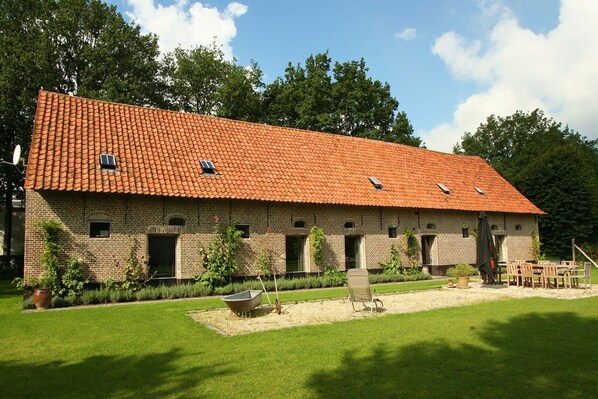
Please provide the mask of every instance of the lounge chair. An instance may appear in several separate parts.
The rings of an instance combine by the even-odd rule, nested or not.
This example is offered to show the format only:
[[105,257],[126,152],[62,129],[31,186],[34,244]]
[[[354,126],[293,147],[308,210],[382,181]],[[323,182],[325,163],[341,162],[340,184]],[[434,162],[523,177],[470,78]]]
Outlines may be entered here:
[[380,304],[380,308],[383,308],[383,304],[381,300],[377,298],[374,289],[374,294],[371,293],[368,275],[368,271],[365,269],[351,269],[347,271],[349,295],[348,299],[351,303],[355,312],[355,302],[361,302],[363,306],[367,309],[366,303],[369,304],[370,311],[373,311],[374,307],[378,310]]

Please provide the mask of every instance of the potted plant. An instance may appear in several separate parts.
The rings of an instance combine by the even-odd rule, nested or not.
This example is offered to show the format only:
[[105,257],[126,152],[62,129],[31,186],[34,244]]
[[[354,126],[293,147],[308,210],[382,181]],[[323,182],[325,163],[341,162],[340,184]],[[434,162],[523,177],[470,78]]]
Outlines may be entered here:
[[34,303],[37,309],[48,309],[51,305],[52,295],[51,282],[48,278],[34,278],[30,280],[28,284],[25,284],[23,278],[17,277],[11,282],[19,289],[23,289],[28,292],[27,297],[32,292],[29,290],[33,289],[33,297]]
[[34,280],[30,283],[33,287],[33,297],[34,303],[37,309],[46,309],[50,308],[52,301],[52,293],[51,282],[45,278]]
[[458,280],[457,288],[468,288],[469,278],[474,275],[478,271],[473,267],[466,263],[460,263],[452,267],[447,270],[447,275],[451,277],[456,277]]

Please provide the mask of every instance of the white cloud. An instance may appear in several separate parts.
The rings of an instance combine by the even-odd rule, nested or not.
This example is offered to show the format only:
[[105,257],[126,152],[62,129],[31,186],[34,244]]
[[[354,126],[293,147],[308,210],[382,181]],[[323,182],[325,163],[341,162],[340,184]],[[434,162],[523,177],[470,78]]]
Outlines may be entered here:
[[402,31],[395,34],[395,37],[402,40],[408,41],[413,39],[417,36],[417,32],[416,28],[413,28],[410,27],[406,28]]
[[559,26],[545,34],[538,34],[521,26],[513,14],[507,9],[502,9],[499,20],[483,40],[468,41],[455,32],[447,32],[437,39],[431,51],[443,60],[453,77],[459,80],[475,82],[483,86],[483,90],[470,96],[456,106],[452,122],[442,123],[427,131],[418,132],[429,148],[449,152],[466,130],[472,132],[492,114],[507,116],[518,110],[531,111],[536,108],[542,109],[550,116],[591,138],[598,138],[598,113],[595,109],[598,102],[598,80],[595,75],[598,70],[598,31],[595,27],[595,22],[598,18],[598,2],[594,0],[561,0]]
[[237,33],[235,19],[245,14],[249,10],[246,5],[236,2],[229,3],[223,11],[219,11],[216,7],[211,7],[200,2],[190,2],[182,0],[167,6],[156,4],[154,0],[126,0],[132,9],[126,13],[135,23],[139,24],[144,33],[153,33],[157,35],[161,52],[168,52],[179,46],[188,49],[200,45],[208,46],[214,43],[220,46],[228,59],[232,59],[233,53],[230,43]]

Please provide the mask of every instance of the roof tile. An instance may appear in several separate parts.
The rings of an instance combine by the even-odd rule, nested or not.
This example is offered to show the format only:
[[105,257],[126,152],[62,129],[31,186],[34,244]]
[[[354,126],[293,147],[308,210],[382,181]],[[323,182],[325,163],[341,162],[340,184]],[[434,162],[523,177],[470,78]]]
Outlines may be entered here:
[[[107,192],[203,198],[229,198],[289,202],[486,211],[539,214],[543,213],[479,157],[448,154],[386,142],[237,121],[213,117],[126,105],[40,91],[25,183],[27,189]],[[117,172],[100,171],[99,158],[100,153],[111,153],[117,157]],[[201,175],[200,159],[212,160],[219,177]],[[383,190],[375,190],[367,176],[374,176],[383,183]],[[441,182],[450,189],[450,195],[445,195],[436,184]],[[474,186],[482,188],[486,195],[478,194]]]

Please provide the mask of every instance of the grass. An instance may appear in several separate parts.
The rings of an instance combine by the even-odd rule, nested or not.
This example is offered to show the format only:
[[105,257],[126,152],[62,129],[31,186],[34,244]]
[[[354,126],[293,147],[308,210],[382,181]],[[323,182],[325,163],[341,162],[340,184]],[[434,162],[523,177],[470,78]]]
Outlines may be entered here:
[[[222,307],[222,302],[217,298],[91,308],[79,308],[62,311],[22,313],[20,293],[6,282],[0,282],[0,397],[89,398],[237,397],[258,398],[338,398],[391,397],[424,398],[444,397],[579,398],[598,397],[598,377],[595,370],[598,346],[593,343],[598,326],[598,298],[567,301],[536,298],[500,301],[471,306],[267,332],[234,337],[222,337],[186,316],[188,310]],[[282,293],[281,300],[289,301],[346,296],[346,287]],[[379,293],[435,287],[443,282],[429,281],[375,286]]]

